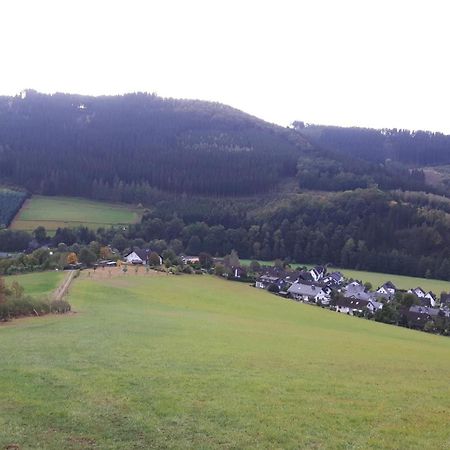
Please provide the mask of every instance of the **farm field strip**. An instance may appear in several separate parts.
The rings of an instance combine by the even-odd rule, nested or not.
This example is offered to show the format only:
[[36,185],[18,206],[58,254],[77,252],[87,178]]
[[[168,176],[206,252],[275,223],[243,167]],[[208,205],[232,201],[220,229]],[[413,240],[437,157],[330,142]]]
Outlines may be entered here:
[[138,222],[142,214],[142,209],[129,205],[115,204],[95,201],[77,198],[63,197],[33,196],[31,199],[27,200],[11,224],[11,229],[30,231],[34,230],[37,226],[41,225],[50,231],[54,231],[59,227],[72,227],[82,225],[92,228],[97,228],[102,226],[121,225],[125,225]]

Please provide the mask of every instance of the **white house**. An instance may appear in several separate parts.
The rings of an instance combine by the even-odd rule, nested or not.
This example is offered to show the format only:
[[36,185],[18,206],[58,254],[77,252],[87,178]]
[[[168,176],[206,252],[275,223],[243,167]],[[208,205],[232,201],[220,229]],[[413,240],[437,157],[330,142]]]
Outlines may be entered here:
[[[129,264],[133,264],[136,265],[140,264],[144,265],[148,264],[149,255],[153,252],[149,249],[137,249],[135,248],[132,252],[125,256],[125,262]],[[160,260],[160,264],[164,263],[163,262],[162,257],[158,255]]]
[[415,295],[420,298],[422,298],[426,296],[426,293],[422,288],[418,287],[417,288],[411,289],[406,292],[411,293]]
[[376,292],[384,295],[388,295],[389,297],[394,295],[396,291],[396,287],[395,286],[392,282],[388,281],[378,288]]
[[310,284],[306,284],[297,282],[291,285],[287,291],[289,296],[294,299],[304,301],[313,301],[316,303],[320,302],[325,305],[329,304],[330,298],[329,294],[321,287]]

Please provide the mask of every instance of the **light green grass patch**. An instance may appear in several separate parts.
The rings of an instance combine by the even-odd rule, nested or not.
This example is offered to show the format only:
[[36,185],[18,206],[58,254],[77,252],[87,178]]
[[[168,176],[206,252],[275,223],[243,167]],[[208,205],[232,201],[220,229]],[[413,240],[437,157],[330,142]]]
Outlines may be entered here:
[[128,205],[109,203],[69,197],[34,196],[26,201],[11,225],[12,229],[31,231],[40,225],[44,226],[48,231],[53,231],[60,227],[72,227],[84,225],[94,229],[107,226],[116,225],[124,225],[138,222],[141,218],[143,210],[139,208]]
[[448,374],[450,370],[450,339],[376,323],[285,300],[258,289],[208,276],[135,276],[129,274],[109,280],[96,281],[85,278],[75,280],[69,298],[78,315],[33,319],[18,326],[0,327],[0,352],[2,356],[0,378],[0,449],[14,442],[23,449],[138,448],[296,448],[337,449],[386,448],[431,449],[448,448],[450,443]]
[[392,281],[397,288],[402,289],[407,289],[414,288],[419,286],[427,291],[431,291],[438,295],[443,291],[450,292],[450,282],[439,280],[405,276],[372,272],[362,271],[347,269],[339,269],[331,268],[328,270],[339,270],[347,277],[363,281],[364,282],[369,281],[375,289],[387,281]]
[[9,285],[14,281],[16,281],[25,289],[25,293],[34,296],[38,296],[51,294],[59,285],[63,280],[66,275],[66,273],[62,271],[48,271],[46,272],[40,272],[17,275],[13,275],[4,277],[6,284]]

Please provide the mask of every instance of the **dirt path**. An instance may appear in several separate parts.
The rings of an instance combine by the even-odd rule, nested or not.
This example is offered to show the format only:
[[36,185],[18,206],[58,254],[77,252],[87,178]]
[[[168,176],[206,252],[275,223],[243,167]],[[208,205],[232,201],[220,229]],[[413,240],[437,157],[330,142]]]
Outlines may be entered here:
[[68,272],[64,280],[63,281],[54,292],[52,298],[53,296],[53,300],[62,300],[63,298],[67,293],[70,285],[75,275],[76,271],[73,270]]

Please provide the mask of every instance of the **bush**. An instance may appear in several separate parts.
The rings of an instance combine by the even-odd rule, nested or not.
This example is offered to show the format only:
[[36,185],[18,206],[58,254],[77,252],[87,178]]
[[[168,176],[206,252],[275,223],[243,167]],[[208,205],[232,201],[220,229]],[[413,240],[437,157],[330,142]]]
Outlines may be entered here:
[[10,298],[5,302],[0,305],[0,320],[6,321],[16,317],[35,315],[40,315],[49,313],[51,309],[50,304],[44,299],[38,299],[28,296],[24,296],[19,298]]
[[70,312],[71,310],[71,306],[67,301],[63,300],[55,300],[50,303],[50,310],[52,313],[56,313],[60,314]]

